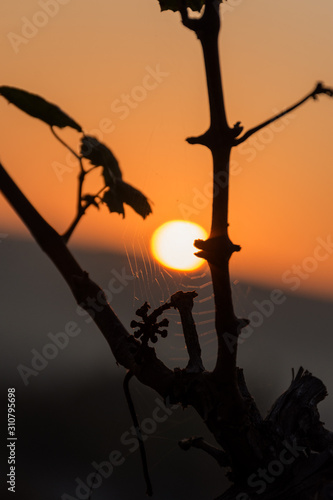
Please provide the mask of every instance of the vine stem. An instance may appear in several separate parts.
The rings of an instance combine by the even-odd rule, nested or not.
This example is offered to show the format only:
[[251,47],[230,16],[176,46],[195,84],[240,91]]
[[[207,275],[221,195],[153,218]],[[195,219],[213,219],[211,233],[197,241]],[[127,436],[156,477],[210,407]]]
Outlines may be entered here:
[[77,214],[74,219],[70,226],[63,236],[63,240],[67,243],[69,239],[85,212],[88,207],[86,204],[85,208],[82,203],[82,193],[83,185],[85,177],[88,172],[83,167],[82,157],[78,154],[57,134],[52,125],[50,128],[53,135],[58,141],[76,157],[79,163],[80,167],[80,172],[78,176],[78,184],[77,207]]
[[333,97],[333,89],[329,87],[325,87],[320,81],[316,86],[315,89],[308,94],[303,98],[291,106],[255,127],[254,127],[249,130],[242,136],[234,140],[234,147],[242,143],[255,133],[296,109],[304,103],[310,98],[317,99],[317,94],[325,94],[329,96],[329,97]]
[[[86,203],[86,205],[85,205],[80,204],[79,208],[78,206],[77,214],[70,226],[62,236],[62,238],[65,243],[69,243],[68,242],[75,229],[88,208],[95,202],[91,201]],[[106,185],[99,190],[93,198],[95,199],[95,198],[99,197],[100,193],[108,187]]]
[[[86,175],[96,168],[96,165],[87,170],[84,169],[82,160],[83,158],[78,154],[57,134],[52,126],[50,128],[52,133],[57,140],[77,158],[80,166],[80,172],[78,176],[78,185],[77,208],[77,212],[75,217],[69,227],[62,236],[64,242],[68,243],[69,240],[75,229],[88,208],[95,202],[91,201],[83,205],[82,193],[84,180]],[[94,199],[99,196],[99,194],[107,187],[105,186],[99,190],[94,197]]]
[[79,160],[82,171],[83,169],[82,160],[81,156],[76,153],[54,130],[53,126],[50,127],[52,133],[57,140],[65,147]]
[[[229,238],[228,231],[229,168],[229,160],[234,138],[233,131],[228,125],[225,107],[220,64],[218,41],[221,25],[219,10],[219,2],[215,0],[206,0],[204,13],[200,19],[189,19],[186,8],[182,9],[181,13],[183,24],[195,32],[201,44],[205,65],[210,114],[210,127],[201,137],[187,139],[190,144],[202,144],[209,148],[212,154],[214,179],[212,217],[210,236],[206,241],[196,241],[195,246],[201,250],[196,255],[206,259],[210,267],[214,291],[215,311],[215,325],[218,342],[218,352],[214,374],[221,385],[231,396],[229,401],[242,403],[238,388],[236,373],[237,339],[239,333],[241,321],[236,318],[233,307],[229,273],[229,260],[233,252],[240,250],[239,246],[233,245]],[[231,351],[225,339],[226,332],[234,338],[234,347]],[[221,177],[224,181],[221,187]]]

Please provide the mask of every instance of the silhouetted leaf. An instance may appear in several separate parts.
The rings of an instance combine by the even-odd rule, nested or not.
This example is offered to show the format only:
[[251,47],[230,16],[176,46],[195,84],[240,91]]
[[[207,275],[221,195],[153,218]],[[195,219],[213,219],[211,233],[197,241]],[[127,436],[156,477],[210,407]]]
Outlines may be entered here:
[[102,199],[103,202],[108,206],[110,213],[114,213],[115,212],[123,215],[123,219],[125,217],[125,213],[123,204],[121,200],[118,196],[115,190],[111,189],[108,189],[108,190],[104,192]]
[[[181,0],[158,0],[160,5],[161,11],[170,10],[174,11],[179,11],[181,6]],[[204,0],[186,0],[186,6],[190,8],[194,11],[200,11],[205,2]]]
[[129,205],[144,219],[152,212],[152,210],[147,198],[141,192],[130,185],[122,181],[117,181],[117,192],[122,201]]
[[89,159],[92,165],[99,166],[103,166],[103,174],[105,181],[106,186],[111,187],[114,185],[115,179],[122,179],[122,174],[117,160],[109,148],[100,142],[94,137],[90,136],[84,136],[81,141],[81,155],[85,158]]
[[[182,0],[158,0],[160,5],[161,11],[170,10],[174,11],[175,12],[180,10],[182,4]],[[200,11],[205,3],[205,0],[185,0],[186,7],[190,8],[193,12],[194,11],[200,12]],[[221,4],[224,0],[219,0]]]
[[144,220],[152,211],[151,207],[145,195],[132,186],[119,179],[115,179],[114,185],[103,194],[102,201],[108,206],[110,213],[115,212],[121,214],[125,217],[125,213],[123,203],[130,205]]
[[123,203],[130,205],[135,211],[145,219],[152,211],[149,203],[147,199],[140,191],[128,184],[122,181],[122,174],[117,160],[108,147],[103,144],[94,137],[90,136],[84,136],[81,141],[81,155],[85,158],[89,159],[92,165],[103,167],[103,176],[105,181],[105,185],[109,188],[103,195],[102,200],[108,207],[110,212],[115,212],[124,215],[124,210]]
[[5,86],[0,86],[0,94],[13,104],[26,113],[43,121],[49,125],[61,128],[68,126],[82,132],[82,128],[71,118],[57,106],[45,100],[38,95],[13,87]]

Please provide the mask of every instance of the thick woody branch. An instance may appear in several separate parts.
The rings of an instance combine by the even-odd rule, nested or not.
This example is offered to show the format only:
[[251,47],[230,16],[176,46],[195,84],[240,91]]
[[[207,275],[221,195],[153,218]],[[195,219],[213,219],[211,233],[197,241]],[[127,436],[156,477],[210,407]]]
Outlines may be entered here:
[[194,31],[198,30],[200,23],[201,19],[193,19],[189,18],[186,4],[186,0],[180,0],[180,6],[179,10],[181,15],[182,22],[184,26],[193,31]]
[[323,86],[322,83],[318,83],[314,90],[307,95],[302,99],[295,104],[264,122],[253,128],[249,130],[241,137],[237,139],[235,138],[233,142],[233,146],[237,146],[245,141],[254,134],[265,127],[291,112],[300,106],[304,103],[310,98],[317,99],[318,94],[325,94],[333,98],[333,89]]
[[[248,390],[244,376],[243,370],[237,367],[237,377],[239,390],[243,398],[248,404],[248,412],[251,416],[252,421],[254,422],[256,427],[258,427],[262,424],[263,420],[260,412],[256,404],[254,399]],[[248,324],[248,320],[243,320],[247,321]]]
[[[235,135],[235,130],[229,128],[227,121],[224,100],[218,46],[218,39],[220,28],[219,1],[207,1],[203,16],[190,25],[185,10],[182,15],[184,24],[194,30],[202,45],[206,74],[210,113],[210,127],[203,135],[186,139],[191,144],[203,144],[211,150],[213,161],[214,182],[213,186],[213,207],[211,231],[209,238],[206,242],[196,240],[195,245],[200,251],[196,255],[207,260],[210,266],[214,291],[215,311],[215,324],[218,341],[218,349],[217,362],[214,373],[221,387],[230,394],[233,393],[232,399],[240,401],[241,397],[237,385],[236,365],[237,349],[237,339],[243,323],[235,316],[232,300],[229,271],[229,260],[233,252],[241,250],[239,246],[232,243],[229,238],[228,233],[229,163],[230,153]],[[234,347],[231,351],[225,336],[232,336]]]
[[[0,163],[0,190],[25,224],[41,248],[45,252],[62,275],[69,287],[78,304],[90,314],[111,348],[117,363],[132,371],[141,382],[151,387],[165,397],[171,394],[174,380],[174,374],[156,356],[154,349],[147,347],[144,363],[137,363],[136,356],[140,348],[141,344],[129,334],[110,306],[102,289],[90,279],[88,275],[78,264],[68,249],[62,238],[41,216],[22,193]],[[97,310],[93,310],[88,304],[88,300],[98,304]]]
[[211,128],[213,127],[221,133],[226,131],[230,131],[229,127],[227,123],[222,86],[219,58],[218,45],[218,37],[220,29],[219,0],[207,0],[205,5],[204,12],[200,19],[189,19],[187,10],[184,6],[184,2],[181,10],[182,22],[186,27],[195,32],[202,45],[204,58],[209,100],[211,119]]
[[194,244],[200,250],[196,255],[207,260],[211,270],[216,308],[215,324],[218,341],[218,347],[217,360],[214,372],[222,384],[238,386],[236,369],[237,347],[238,337],[242,327],[248,324],[248,320],[236,318],[233,308],[229,269],[229,260],[233,252],[239,252],[240,246],[232,244],[227,234],[216,237],[211,237],[206,241],[196,240]]
[[189,361],[185,371],[191,373],[197,373],[205,370],[201,358],[201,350],[195,323],[192,314],[193,304],[193,300],[197,295],[196,291],[186,292],[179,291],[171,296],[171,305],[179,311],[186,345],[189,357]]

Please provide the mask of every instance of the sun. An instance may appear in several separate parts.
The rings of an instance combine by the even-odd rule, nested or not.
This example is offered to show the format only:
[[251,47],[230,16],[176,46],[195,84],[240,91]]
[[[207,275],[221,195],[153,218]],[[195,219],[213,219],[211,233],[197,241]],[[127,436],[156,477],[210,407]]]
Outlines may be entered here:
[[178,220],[173,220],[165,223],[155,230],[152,237],[151,244],[152,252],[155,258],[166,267],[179,270],[187,271],[196,269],[203,265],[204,260],[195,256],[194,253],[196,250],[193,244],[195,239],[207,239],[207,232],[201,226],[196,223]]

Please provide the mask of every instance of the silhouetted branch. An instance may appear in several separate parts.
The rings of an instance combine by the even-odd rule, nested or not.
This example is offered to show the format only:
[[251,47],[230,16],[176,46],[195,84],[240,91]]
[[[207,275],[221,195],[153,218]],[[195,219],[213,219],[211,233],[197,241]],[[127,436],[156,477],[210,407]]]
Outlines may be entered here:
[[[224,100],[219,57],[218,40],[220,28],[219,1],[206,2],[204,13],[196,24],[191,24],[190,29],[194,29],[203,49],[209,101],[210,117],[210,127],[205,133],[198,137],[192,137],[186,140],[191,144],[203,144],[211,150],[213,161],[214,180],[212,224],[209,239],[205,242],[196,241],[195,246],[201,250],[197,255],[207,260],[211,270],[214,293],[215,309],[215,324],[218,341],[218,351],[215,375],[226,392],[226,407],[241,399],[237,385],[236,369],[237,339],[241,328],[241,324],[235,315],[232,302],[229,271],[229,260],[233,252],[241,248],[237,245],[233,245],[228,236],[228,202],[229,194],[228,185],[230,153],[234,136],[227,122]],[[225,334],[233,336],[235,348],[231,351],[228,344],[225,340]],[[183,12],[183,19],[188,25],[187,13]],[[228,398],[227,394],[233,393],[233,396]]]
[[67,243],[68,243],[69,240],[74,231],[81,219],[85,212],[85,210],[84,209],[80,209],[73,221],[70,225],[69,227],[66,231],[62,236],[64,242]]
[[93,205],[98,207],[97,202],[94,200],[99,197],[100,193],[106,189],[106,186],[102,187],[95,195],[86,195],[86,197],[82,197],[81,188],[82,190],[82,183],[80,186],[80,176],[84,178],[85,174],[81,172],[79,175],[79,196],[81,196],[81,202],[84,198],[88,198],[84,206],[80,203],[77,209],[77,214],[72,222],[69,227],[62,236],[64,243],[68,243],[69,240],[75,229],[88,208]]
[[263,420],[260,412],[256,404],[254,399],[250,393],[247,387],[245,379],[243,370],[237,367],[237,377],[239,390],[243,398],[247,403],[249,408],[249,412],[253,421],[258,428],[262,424]]
[[189,357],[189,361],[185,371],[194,373],[204,371],[204,368],[201,357],[201,350],[195,323],[192,314],[193,304],[193,300],[197,295],[196,291],[186,292],[179,291],[171,296],[171,305],[179,311],[186,345]]
[[179,0],[180,6],[179,10],[181,15],[182,22],[184,26],[193,31],[197,30],[200,24],[200,19],[193,19],[189,18],[187,9],[186,2],[185,0]]
[[192,447],[203,450],[215,459],[221,467],[226,467],[230,465],[230,462],[227,455],[224,451],[219,449],[203,440],[203,437],[192,437],[190,438],[184,439],[178,442],[181,449],[188,451]]
[[235,138],[233,142],[233,146],[236,146],[242,143],[258,131],[274,122],[297,108],[307,101],[309,98],[317,99],[317,95],[321,94],[325,94],[333,98],[333,89],[323,86],[322,83],[318,83],[315,89],[302,99],[295,104],[291,106],[285,110],[259,125],[249,130],[241,137],[237,139]]
[[64,241],[67,243],[69,239],[85,212],[89,205],[83,207],[82,202],[82,192],[83,184],[85,177],[88,172],[85,171],[82,161],[82,157],[75,152],[55,131],[52,125],[50,128],[52,133],[56,139],[74,155],[78,160],[80,168],[80,172],[78,176],[78,185],[77,208],[77,214],[74,219],[70,226],[63,236]]
[[[233,253],[240,250],[239,245],[232,244],[228,232],[229,161],[231,149],[245,140],[257,131],[298,107],[311,97],[315,99],[320,93],[333,97],[333,90],[319,83],[311,93],[294,105],[236,139],[243,132],[239,121],[231,129],[227,122],[219,61],[218,38],[220,27],[219,9],[220,0],[206,0],[204,12],[200,19],[190,19],[183,1],[181,11],[183,24],[195,32],[202,46],[206,72],[210,111],[210,127],[203,135],[187,139],[190,144],[203,144],[212,151],[214,174],[213,211],[210,235],[207,241],[196,240],[197,255],[207,260],[211,270],[215,305],[215,324],[218,346],[216,365],[212,373],[205,371],[202,363],[200,346],[192,314],[194,292],[174,294],[169,301],[148,315],[149,306],[146,302],[137,312],[142,321],[133,321],[131,325],[139,328],[132,336],[128,333],[108,303],[104,293],[81,268],[69,251],[65,243],[90,204],[94,204],[95,196],[82,197],[82,187],[85,174],[81,159],[53,130],[54,121],[46,120],[56,138],[79,159],[81,170],[79,178],[78,213],[71,226],[62,238],[38,213],[0,164],[0,188],[39,244],[62,274],[78,304],[90,314],[107,341],[117,362],[129,370],[125,378],[125,392],[132,374],[140,381],[171,401],[193,406],[214,436],[221,450],[196,437],[180,441],[182,449],[194,447],[204,450],[216,459],[220,465],[229,467],[228,476],[236,485],[219,498],[231,500],[260,499],[306,500],[317,493],[324,480],[333,476],[333,435],[325,429],[319,419],[317,404],[326,396],[326,388],[320,381],[301,368],[289,388],[277,401],[264,421],[246,385],[243,373],[236,365],[238,335],[248,321],[236,317],[233,307],[229,270],[229,261]],[[129,203],[143,218],[151,212],[147,198],[122,181],[118,163],[108,148],[92,137],[85,136],[83,141],[93,148],[85,155],[95,165],[101,165],[108,194],[103,200],[113,212],[123,213],[122,203]],[[163,338],[167,332],[159,328],[167,325],[167,318],[157,322],[157,317],[172,306],[179,310],[190,360],[186,369],[171,371],[157,357],[155,351],[148,345],[148,341],[156,342],[158,332]],[[266,485],[267,493],[258,495],[249,490],[248,480],[265,466],[275,465],[284,447],[296,446],[297,457],[286,470],[286,475]],[[61,114],[60,124],[64,123],[81,131],[81,127]],[[148,494],[151,488],[147,467],[144,465]],[[139,428],[134,409],[129,402],[136,429]],[[92,310],[89,304],[97,302],[99,307]],[[145,452],[140,449],[145,464]],[[146,202],[140,208],[140,199]]]
[[[174,380],[174,373],[163,364],[157,357],[154,349],[147,347],[143,363],[137,364],[136,356],[141,347],[141,343],[137,341],[127,331],[110,306],[102,289],[90,279],[88,275],[79,265],[72,255],[61,237],[41,216],[22,193],[0,163],[0,188],[3,194],[25,224],[41,248],[49,257],[62,275],[69,287],[78,304],[89,313],[107,341],[112,351],[117,363],[132,371],[135,376],[144,384],[154,389],[163,397],[172,395]],[[99,306],[94,311],[86,300],[92,301]]]

